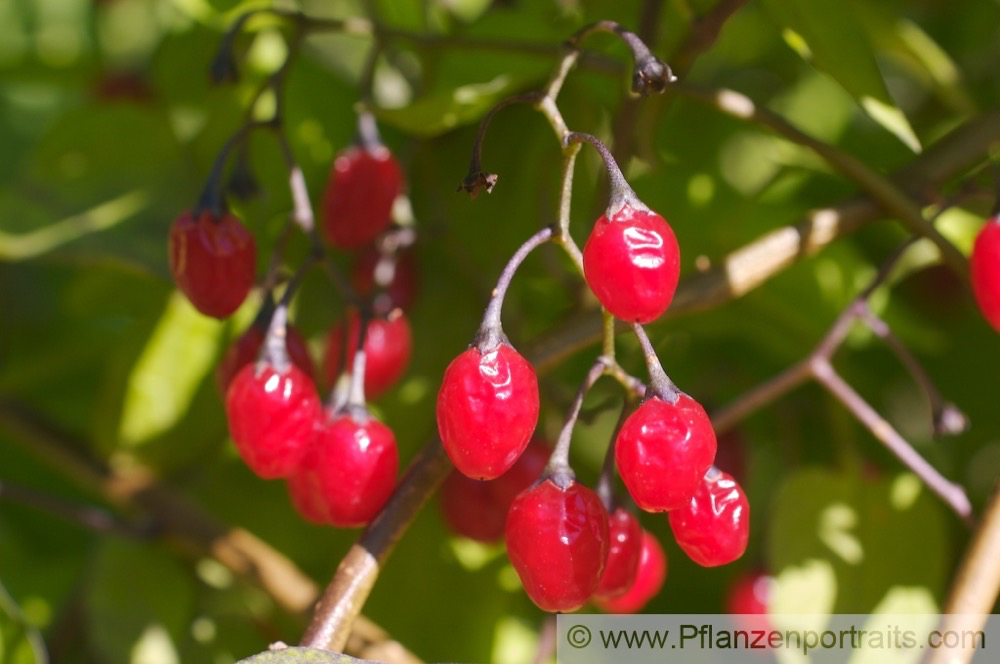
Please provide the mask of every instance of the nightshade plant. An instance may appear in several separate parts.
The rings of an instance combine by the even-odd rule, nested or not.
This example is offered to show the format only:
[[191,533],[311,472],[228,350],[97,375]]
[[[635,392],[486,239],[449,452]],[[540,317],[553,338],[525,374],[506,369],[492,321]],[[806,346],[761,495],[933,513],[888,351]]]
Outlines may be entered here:
[[[73,272],[58,302],[93,321],[72,353],[52,344],[38,373],[20,358],[50,314],[45,296],[5,320],[0,378],[0,435],[29,444],[0,456],[17,473],[31,453],[108,504],[83,507],[0,480],[0,497],[67,517],[100,534],[79,587],[58,600],[25,596],[30,581],[4,577],[15,603],[0,602],[0,628],[46,620],[56,662],[80,631],[94,647],[78,658],[120,661],[172,643],[176,662],[234,659],[278,639],[382,661],[449,660],[545,660],[552,648],[551,611],[703,611],[726,609],[724,592],[750,568],[774,570],[768,609],[779,613],[796,582],[809,581],[814,610],[865,612],[911,588],[927,613],[967,606],[965,629],[990,612],[1000,584],[989,581],[1000,511],[986,500],[999,472],[978,378],[997,374],[998,242],[994,173],[1000,111],[977,111],[990,104],[987,67],[968,66],[973,53],[991,52],[975,32],[936,51],[933,38],[965,31],[968,8],[947,13],[947,30],[912,9],[801,2],[629,3],[367,3],[364,17],[344,7],[259,6],[206,20],[210,2],[181,7],[198,29],[171,24],[141,94],[113,94],[114,162],[94,143],[21,161],[15,139],[9,169],[29,163],[31,175],[11,197],[38,197],[38,173],[61,173],[54,210],[88,187],[90,168],[108,171],[117,198],[29,238],[0,233],[1,256],[27,255],[71,232],[102,233],[138,205],[150,223],[121,226],[138,237],[112,273],[88,252],[109,250],[97,241],[69,260],[13,271],[17,305]],[[86,406],[63,397],[74,383],[74,359],[113,349],[99,390],[89,384]],[[139,0],[95,3],[97,39],[130,16]],[[47,95],[14,89],[10,132],[29,122]],[[7,533],[8,514],[0,512],[0,554],[19,554],[47,527]],[[190,75],[196,55],[221,88],[170,92]],[[213,24],[226,26],[213,62],[197,46]],[[2,62],[23,41],[43,49],[62,28],[5,44]],[[956,557],[969,533],[978,540],[959,574]],[[107,638],[108,631],[143,624],[132,641]],[[86,118],[74,118],[72,135],[91,135]],[[38,375],[63,376],[58,389],[38,383]],[[438,489],[441,510],[420,511]],[[140,133],[127,130],[138,115],[150,124]],[[456,165],[472,150],[465,179]],[[142,299],[129,291],[141,271]],[[91,587],[118,589],[92,600]]]

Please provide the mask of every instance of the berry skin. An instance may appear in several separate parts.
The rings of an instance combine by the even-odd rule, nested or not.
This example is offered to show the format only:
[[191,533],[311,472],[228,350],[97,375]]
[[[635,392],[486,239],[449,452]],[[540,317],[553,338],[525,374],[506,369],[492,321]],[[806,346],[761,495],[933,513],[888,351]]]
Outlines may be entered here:
[[667,574],[667,560],[666,555],[656,537],[647,531],[643,531],[640,555],[636,575],[629,589],[617,597],[605,599],[594,597],[595,604],[606,613],[629,614],[638,612],[655,596],[660,592]]
[[[395,311],[389,319],[374,318],[369,322],[364,344],[365,360],[364,389],[366,398],[375,399],[395,384],[404,373],[410,359],[412,348],[411,328],[406,317],[401,311]],[[341,362],[346,353],[350,375],[353,365],[353,358],[360,332],[360,317],[357,311],[351,309],[347,319],[348,339],[346,348],[344,341],[344,320],[337,324],[328,335],[326,352],[323,365],[327,385],[333,385],[341,371]]]
[[471,479],[454,469],[448,476],[441,487],[441,506],[446,523],[453,533],[482,542],[493,542],[503,538],[506,518],[511,505],[516,496],[529,487],[539,478],[547,463],[552,451],[548,444],[532,441],[510,469],[498,478],[484,481]]
[[[216,369],[216,379],[220,392],[225,395],[228,387],[234,376],[246,365],[256,360],[264,341],[266,330],[257,325],[252,325],[227,350]],[[306,342],[298,329],[289,324],[286,328],[286,349],[292,362],[311,380],[315,378],[316,370]]]
[[618,507],[609,519],[609,550],[607,564],[599,584],[594,593],[595,598],[609,599],[623,594],[630,588],[636,577],[642,545],[642,529],[637,519],[628,510]]
[[539,412],[539,398],[537,378],[533,367],[510,344],[502,343],[494,350],[482,354],[476,347],[470,348],[455,358],[446,369],[437,400],[436,413],[439,434],[446,451],[458,470],[472,479],[495,479],[510,469],[527,445],[536,426]]
[[[388,310],[397,307],[406,310],[412,307],[419,289],[418,270],[413,252],[408,249],[403,249],[397,253],[392,278],[385,287],[388,298]],[[381,255],[374,245],[369,245],[357,258],[351,269],[352,284],[360,296],[367,297],[376,290],[376,271],[379,266]]]
[[356,527],[365,525],[378,513],[394,489],[398,468],[398,450],[391,428],[372,418],[360,421],[348,415],[321,415],[313,444],[303,459],[300,469],[288,479],[288,488],[293,504],[302,516],[315,523],[328,524],[339,527]]
[[333,246],[345,249],[357,249],[374,240],[390,223],[393,203],[402,190],[403,176],[399,165],[388,148],[381,146],[371,149],[355,146],[338,154],[334,161],[323,201],[323,219],[326,238]]
[[600,581],[607,557],[609,542],[607,513],[595,492],[572,480],[565,490],[558,487],[550,478],[521,493],[514,501],[507,518],[505,532],[508,555],[529,597],[543,610],[566,612],[578,609],[587,601]]
[[656,319],[667,309],[673,298],[679,280],[680,266],[679,248],[673,230],[661,216],[648,210],[636,209],[627,204],[610,218],[603,216],[597,220],[583,249],[583,262],[586,281],[602,305],[616,317],[629,322],[646,323]]
[[314,424],[321,411],[321,405],[313,383],[303,372],[293,365],[289,365],[287,371],[281,373],[268,363],[259,367],[249,363],[239,371],[230,383],[226,397],[226,412],[231,436],[242,458],[257,475],[266,479],[287,477],[296,471],[314,438]]
[[970,261],[971,280],[975,297],[980,310],[985,318],[994,329],[1000,332],[1000,217],[992,217],[977,235]]
[[773,578],[760,571],[751,571],[738,577],[728,590],[725,599],[725,609],[728,614],[741,617],[735,620],[737,629],[750,630],[769,630],[771,626],[768,616],[768,608]]
[[716,437],[709,418],[700,404],[684,394],[679,394],[676,403],[672,404],[658,397],[649,398],[625,421],[616,440],[615,456],[618,469],[628,491],[641,509],[653,512],[673,510],[684,506],[695,492],[712,463],[717,449]]
[[713,567],[729,563],[739,558],[745,551],[749,535],[749,503],[740,485],[727,473],[714,469],[707,473],[697,490],[684,507],[670,512],[668,516],[671,528],[679,546],[695,562],[705,567]]
[[175,282],[197,310],[208,316],[224,319],[239,308],[254,284],[256,269],[256,245],[253,237],[234,215],[225,212],[220,218],[205,210],[196,218],[188,210],[175,220],[169,235],[169,265]]

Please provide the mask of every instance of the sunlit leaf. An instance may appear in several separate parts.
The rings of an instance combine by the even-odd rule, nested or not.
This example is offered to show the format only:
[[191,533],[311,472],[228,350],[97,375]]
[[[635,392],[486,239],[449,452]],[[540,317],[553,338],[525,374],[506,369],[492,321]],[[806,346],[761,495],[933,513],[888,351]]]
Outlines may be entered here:
[[19,608],[8,594],[5,588],[0,583],[0,662],[7,664],[46,664],[48,659],[42,638],[38,631],[27,624]]

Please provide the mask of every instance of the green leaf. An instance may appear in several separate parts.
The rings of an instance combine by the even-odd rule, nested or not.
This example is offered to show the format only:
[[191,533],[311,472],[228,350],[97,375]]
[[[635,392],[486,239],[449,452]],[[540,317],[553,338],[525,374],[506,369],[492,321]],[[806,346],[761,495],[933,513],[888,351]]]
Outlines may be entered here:
[[198,313],[184,296],[176,292],[168,301],[163,314],[138,361],[129,376],[119,428],[120,442],[126,446],[138,446],[171,428],[187,412],[198,386],[213,368],[220,340],[225,331],[226,324]]
[[786,42],[803,57],[838,81],[858,102],[869,116],[917,153],[920,149],[920,143],[907,119],[891,98],[866,35],[853,11],[852,6],[836,0],[764,0],[763,5],[772,18],[781,25]]
[[913,474],[904,473],[875,480],[855,474],[808,468],[788,477],[776,496],[768,547],[771,565],[778,578],[774,613],[870,613],[880,606],[899,609],[901,589],[917,590],[922,601],[916,603],[926,609],[926,598],[935,596],[942,591],[947,572],[947,532],[940,504]]
[[488,109],[520,87],[524,83],[518,77],[510,75],[499,75],[489,81],[462,85],[452,89],[441,90],[420,98],[409,106],[397,109],[379,109],[378,114],[379,119],[404,131],[422,137],[438,136],[459,126],[477,121]]
[[151,662],[178,663],[177,644],[185,638],[192,617],[194,602],[194,578],[188,570],[166,552],[143,543],[104,538],[99,544],[87,581],[84,605],[87,632],[102,660],[118,662]]
[[38,631],[29,625],[25,620],[19,608],[4,587],[0,583],[0,661],[4,664],[43,664],[48,661],[43,641]]

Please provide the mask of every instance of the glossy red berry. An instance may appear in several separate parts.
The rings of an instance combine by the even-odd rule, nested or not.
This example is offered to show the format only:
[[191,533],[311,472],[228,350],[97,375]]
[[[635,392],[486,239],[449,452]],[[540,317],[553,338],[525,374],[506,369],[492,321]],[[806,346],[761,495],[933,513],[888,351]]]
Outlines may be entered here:
[[[387,284],[381,284],[388,297],[388,309],[396,307],[407,310],[414,304],[419,287],[419,274],[412,250],[404,249],[397,253],[394,264],[390,261],[384,265],[392,272]],[[360,296],[366,297],[375,292],[377,286],[376,271],[382,266],[381,255],[375,246],[369,245],[357,258],[352,267],[351,274],[353,286]]]
[[628,590],[616,597],[605,599],[594,597],[595,602],[599,608],[609,613],[630,614],[642,610],[648,602],[660,592],[665,581],[667,573],[667,560],[666,555],[656,537],[647,531],[643,531],[641,549],[638,567],[634,580]]
[[[369,322],[364,344],[365,358],[364,388],[366,398],[375,399],[395,384],[405,372],[410,359],[412,348],[411,328],[405,315],[400,311],[394,311],[389,318],[374,318]],[[328,336],[323,368],[327,385],[333,385],[342,370],[342,359],[347,357],[348,373],[352,373],[354,352],[357,347],[360,330],[360,317],[357,311],[351,310],[348,314],[346,326],[348,330],[346,346],[344,337],[345,325],[343,320],[333,328]]]
[[389,427],[372,418],[360,420],[345,414],[322,416],[316,430],[316,436],[298,471],[289,478],[288,487],[294,506],[307,520],[342,527],[356,527],[364,525],[378,513],[394,489],[398,468],[398,451],[394,435]]
[[441,506],[446,523],[453,533],[482,542],[493,542],[502,538],[509,509],[515,497],[537,481],[545,467],[551,454],[551,448],[543,442],[531,442],[514,464],[507,472],[494,480],[474,480],[453,469],[443,483],[441,491]]
[[315,422],[321,411],[321,405],[313,383],[303,372],[293,365],[289,365],[286,372],[279,372],[271,364],[248,364],[239,371],[230,383],[226,397],[226,410],[231,436],[242,458],[257,475],[265,479],[287,477],[297,470],[313,439]]
[[333,164],[328,185],[323,200],[323,226],[327,239],[333,246],[345,249],[357,249],[370,242],[389,225],[394,201],[402,191],[403,175],[399,165],[388,148],[381,146],[370,148],[354,146],[338,154]]
[[574,481],[564,490],[549,479],[520,494],[513,502],[506,522],[505,533],[508,555],[529,597],[543,610],[567,612],[581,607],[590,597],[601,578],[608,552],[608,516],[600,500],[592,490]]
[[647,323],[657,318],[667,309],[673,298],[679,280],[680,266],[679,247],[674,233],[663,217],[649,210],[636,209],[627,204],[610,218],[603,216],[597,220],[583,249],[583,262],[586,281],[602,305],[613,315],[628,322]]
[[169,234],[169,264],[174,280],[196,309],[205,315],[221,318],[229,316],[242,304],[254,283],[256,270],[256,248],[254,238],[234,215],[226,213],[219,218],[209,212],[202,212],[197,218],[190,211],[183,213],[174,223]]
[[768,616],[768,607],[774,579],[761,571],[752,571],[743,574],[737,578],[727,591],[725,599],[725,609],[728,614],[740,617],[736,621],[736,628],[746,630],[769,630],[771,626]]
[[533,366],[507,343],[502,343],[495,349],[482,354],[477,347],[470,348],[455,358],[446,369],[437,399],[436,416],[440,436],[446,451],[458,470],[467,476],[476,479],[494,479],[509,470],[527,445],[536,426],[539,412],[539,398],[537,378]]
[[[220,391],[224,396],[235,374],[245,366],[254,362],[257,358],[265,338],[266,331],[256,324],[249,328],[228,348],[216,369],[216,380]],[[316,377],[316,370],[305,339],[296,327],[289,324],[286,328],[286,350],[291,361],[311,380]]]
[[749,503],[741,487],[729,474],[712,468],[705,476],[697,490],[685,506],[668,513],[670,525],[679,546],[695,562],[707,568],[729,563],[739,558],[745,551],[749,536]]
[[647,511],[668,511],[684,506],[697,489],[716,454],[717,442],[710,420],[702,407],[687,395],[679,394],[675,404],[657,397],[649,398],[627,418],[617,437],[615,452],[618,470],[629,492],[640,508]]
[[983,227],[977,236],[970,260],[971,280],[975,297],[980,310],[985,318],[993,328],[1000,332],[1000,217],[993,217]]
[[609,550],[607,563],[600,582],[593,595],[602,599],[609,599],[623,594],[630,589],[635,580],[642,548],[642,529],[636,517],[626,509],[619,507],[614,511],[609,520]]

